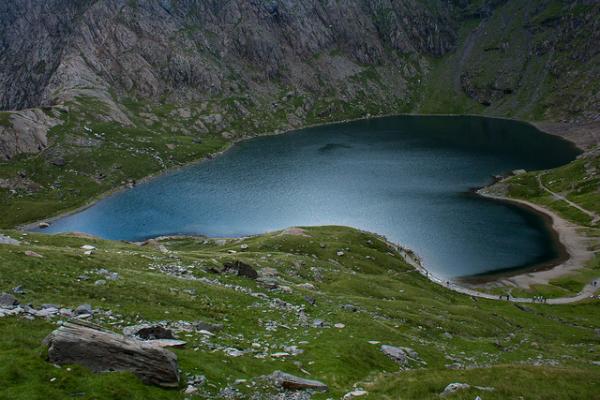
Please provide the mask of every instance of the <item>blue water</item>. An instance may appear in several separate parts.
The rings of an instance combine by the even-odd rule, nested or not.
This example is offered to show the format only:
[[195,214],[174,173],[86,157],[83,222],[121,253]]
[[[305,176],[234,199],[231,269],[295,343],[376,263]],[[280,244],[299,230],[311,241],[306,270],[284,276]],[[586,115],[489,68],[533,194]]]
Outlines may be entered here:
[[111,239],[138,240],[166,234],[201,234],[211,236],[238,236],[256,234],[288,227],[331,224],[352,226],[379,233],[416,251],[435,275],[449,278],[483,273],[528,265],[556,258],[557,251],[541,217],[513,206],[480,198],[469,193],[469,189],[490,183],[491,176],[519,168],[530,170],[548,168],[566,163],[577,155],[577,150],[570,144],[556,137],[544,134],[528,125],[512,121],[474,117],[406,117],[376,119],[307,129],[282,135],[258,138],[237,144],[223,155],[164,175],[131,189],[106,198],[88,209],[54,222],[47,232],[79,231]]

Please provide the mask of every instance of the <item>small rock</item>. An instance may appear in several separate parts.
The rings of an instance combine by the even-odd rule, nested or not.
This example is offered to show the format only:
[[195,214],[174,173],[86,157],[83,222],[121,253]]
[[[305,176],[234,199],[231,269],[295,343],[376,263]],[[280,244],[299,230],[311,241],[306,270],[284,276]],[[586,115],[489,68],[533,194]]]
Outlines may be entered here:
[[19,302],[13,295],[5,293],[0,294],[0,308],[12,309],[19,305]]
[[30,250],[28,250],[24,252],[25,255],[29,257],[42,258],[44,257],[38,253],[35,252]]
[[184,392],[184,394],[188,395],[192,395],[198,392],[198,388],[194,387],[196,386],[188,385]]
[[337,250],[336,255],[340,257],[345,255],[346,254],[342,251],[338,251]]
[[193,324],[195,329],[199,331],[207,331],[211,333],[214,333],[219,331],[223,329],[223,325],[221,324],[215,324],[209,323],[202,321],[196,321],[191,324]]
[[344,395],[343,398],[345,400],[349,400],[358,397],[362,397],[367,395],[369,393],[366,391],[361,389],[357,389]]
[[444,390],[444,391],[439,395],[443,397],[448,396],[457,392],[457,391],[469,389],[471,387],[469,384],[463,383],[449,383]]
[[312,326],[318,328],[322,328],[326,326],[325,321],[324,321],[320,319],[315,319],[312,324]]
[[95,250],[96,248],[95,246],[89,245],[85,245],[81,246],[81,249],[86,250]]
[[310,296],[304,296],[304,300],[309,304],[314,306],[315,304],[316,306],[316,299]]
[[123,329],[123,335],[131,337],[136,337],[145,340],[170,339],[176,339],[176,338],[171,330],[162,326],[157,324],[153,325],[149,324],[145,324],[141,325],[138,325],[127,327]]
[[404,366],[408,364],[409,359],[417,360],[419,358],[417,353],[413,350],[409,348],[403,347],[396,347],[388,345],[381,345],[381,351],[386,355],[401,365]]
[[246,277],[252,279],[258,279],[258,273],[253,267],[238,260],[239,261],[228,262],[224,263],[224,271],[229,273],[233,272],[238,276]]
[[266,267],[259,270],[258,273],[261,278],[273,278],[277,277],[278,273],[279,272],[275,269],[270,267]]
[[342,309],[346,311],[353,312],[357,312],[358,310],[359,309],[355,306],[351,304],[345,304],[341,306]]
[[233,348],[229,348],[225,349],[225,351],[226,354],[231,357],[239,357],[243,355],[244,354],[243,351]]
[[345,328],[345,324],[341,323],[337,323],[333,326],[336,328],[341,329]]
[[313,284],[309,283],[303,283],[301,284],[297,284],[296,286],[300,288],[308,290],[312,290],[312,291],[316,290],[315,286]]
[[21,294],[25,294],[25,291],[22,286],[18,286],[12,289],[13,293],[23,295]]
[[107,284],[106,280],[98,280],[94,282],[94,285],[97,286],[102,286]]
[[8,236],[1,234],[0,235],[0,244],[13,245],[20,245],[20,241],[14,239]]
[[93,315],[93,310],[91,305],[89,304],[84,304],[79,306],[74,310],[75,315]]
[[44,229],[49,227],[50,225],[49,223],[45,222],[40,222],[38,225],[39,228]]
[[302,354],[303,352],[303,350],[294,345],[290,346],[286,346],[284,347],[284,351],[294,356],[297,355]]
[[249,246],[246,244],[242,244],[240,247],[241,250],[247,250]]

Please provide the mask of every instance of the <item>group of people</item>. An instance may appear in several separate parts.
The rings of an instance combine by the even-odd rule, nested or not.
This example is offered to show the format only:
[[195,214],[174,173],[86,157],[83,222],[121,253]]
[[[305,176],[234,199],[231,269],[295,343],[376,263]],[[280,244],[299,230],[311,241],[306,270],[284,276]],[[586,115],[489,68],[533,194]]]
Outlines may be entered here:
[[532,300],[535,303],[547,303],[547,299],[545,297],[541,296],[534,296]]

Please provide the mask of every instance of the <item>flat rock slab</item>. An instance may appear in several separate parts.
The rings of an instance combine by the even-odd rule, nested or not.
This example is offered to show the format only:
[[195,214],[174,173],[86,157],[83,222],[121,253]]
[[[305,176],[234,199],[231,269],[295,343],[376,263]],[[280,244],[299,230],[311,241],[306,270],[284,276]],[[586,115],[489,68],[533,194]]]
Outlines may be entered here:
[[321,382],[315,380],[311,380],[302,378],[286,373],[279,371],[275,371],[270,377],[274,384],[279,387],[290,390],[300,390],[307,389],[324,392],[328,390],[328,386]]
[[179,383],[179,376],[177,358],[175,354],[160,347],[110,332],[94,326],[80,323],[66,323],[51,333],[43,342],[48,346],[48,361],[58,365],[71,364],[76,364],[84,366],[95,372],[124,371],[132,372],[145,383],[165,387],[177,387]]

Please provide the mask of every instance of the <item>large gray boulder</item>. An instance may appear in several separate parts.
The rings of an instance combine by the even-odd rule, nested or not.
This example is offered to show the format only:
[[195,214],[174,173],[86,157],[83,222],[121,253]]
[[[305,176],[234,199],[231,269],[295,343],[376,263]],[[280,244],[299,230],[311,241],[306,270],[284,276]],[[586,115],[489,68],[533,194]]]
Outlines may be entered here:
[[76,364],[84,366],[95,372],[122,371],[131,372],[137,376],[145,383],[165,387],[177,387],[179,383],[179,376],[177,359],[176,355],[169,351],[151,344],[125,337],[89,324],[75,323],[66,323],[54,331],[43,341],[48,347],[48,361],[57,365]]

